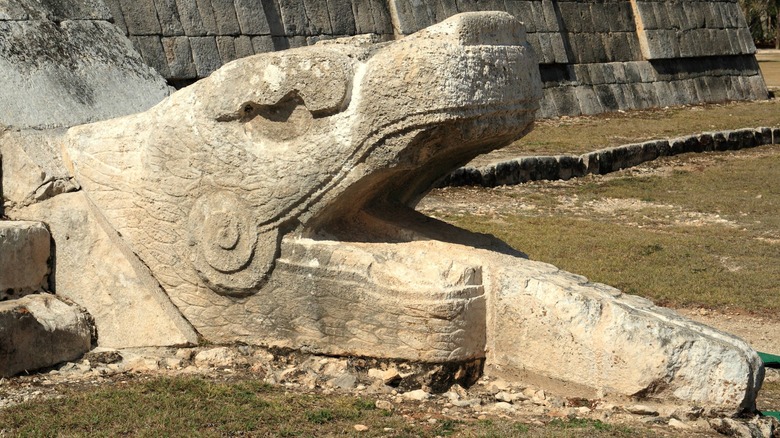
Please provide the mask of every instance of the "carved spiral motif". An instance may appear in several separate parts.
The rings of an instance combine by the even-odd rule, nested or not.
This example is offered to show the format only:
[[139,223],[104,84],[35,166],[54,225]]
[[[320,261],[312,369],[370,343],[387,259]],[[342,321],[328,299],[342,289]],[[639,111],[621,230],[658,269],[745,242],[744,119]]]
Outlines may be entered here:
[[[191,248],[191,261],[200,278],[213,290],[219,294],[233,296],[245,296],[257,291],[266,278],[271,267],[276,249],[275,238],[258,233],[255,219],[246,204],[233,193],[224,191],[205,195],[197,200],[189,215],[189,244]],[[258,245],[259,239],[263,244]]]

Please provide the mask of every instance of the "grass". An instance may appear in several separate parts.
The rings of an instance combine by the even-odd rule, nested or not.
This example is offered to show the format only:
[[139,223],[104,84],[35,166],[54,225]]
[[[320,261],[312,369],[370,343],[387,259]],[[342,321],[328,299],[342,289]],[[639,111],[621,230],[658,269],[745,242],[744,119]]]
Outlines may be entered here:
[[[780,186],[768,182],[777,180],[780,167],[780,146],[767,146],[749,153],[708,155],[708,166],[692,160],[700,157],[674,158],[658,163],[678,164],[675,171],[665,175],[639,176],[630,171],[606,177],[591,177],[566,183],[551,184],[542,182],[494,191],[509,199],[527,204],[530,208],[501,210],[494,216],[450,212],[439,216],[463,228],[494,235],[528,254],[530,258],[551,263],[561,268],[651,299],[662,305],[677,307],[697,306],[740,309],[745,311],[780,315],[780,215]],[[595,208],[604,205],[615,205],[611,208]]]
[[[218,382],[200,378],[174,377],[130,382],[122,386],[110,385],[88,392],[74,390],[62,398],[24,403],[0,411],[0,436],[27,436],[44,437],[67,436],[109,437],[118,436],[255,436],[300,437],[352,436],[429,437],[442,436],[459,437],[627,437],[652,434],[650,430],[614,426],[591,420],[555,420],[546,427],[499,419],[479,421],[445,419],[434,423],[376,409],[365,398],[286,393],[283,389],[252,381]],[[356,432],[354,424],[368,425],[366,432]]]
[[584,117],[551,119],[537,121],[534,129],[531,133],[500,151],[489,154],[476,160],[478,165],[484,164],[506,157],[529,155],[579,154],[603,148],[656,139],[671,138],[709,131],[765,126],[780,126],[780,98],[766,101],[733,103],[690,107],[685,106],[643,111],[628,111],[621,113],[610,113]]
[[780,88],[780,52],[774,51],[772,52],[759,52],[756,57],[758,61],[767,86],[771,89],[776,89]]

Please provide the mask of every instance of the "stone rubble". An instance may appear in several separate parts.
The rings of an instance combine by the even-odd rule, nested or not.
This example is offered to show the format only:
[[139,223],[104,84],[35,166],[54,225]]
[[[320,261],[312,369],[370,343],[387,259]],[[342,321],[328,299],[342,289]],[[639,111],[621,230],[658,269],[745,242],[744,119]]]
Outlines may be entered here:
[[[612,424],[651,424],[668,434],[687,433],[710,434],[718,433],[738,437],[775,438],[780,431],[780,423],[768,417],[736,418],[710,417],[711,413],[701,409],[690,409],[684,412],[677,406],[660,404],[620,406],[597,399],[572,398],[547,392],[531,384],[484,377],[468,388],[453,383],[446,392],[434,393],[427,390],[434,384],[423,376],[430,375],[424,365],[360,358],[337,358],[240,345],[185,348],[113,349],[101,348],[91,351],[75,362],[68,362],[38,373],[0,379],[0,409],[28,401],[61,397],[63,389],[70,387],[87,388],[156,377],[191,376],[220,380],[255,379],[301,392],[335,393],[358,396],[373,401],[376,408],[402,415],[418,415],[428,411],[428,422],[450,420],[469,421],[493,418],[508,418],[528,424],[542,425],[556,419],[584,419],[608,421]],[[388,386],[377,371],[386,368],[404,370],[405,378]],[[347,376],[357,384],[345,387],[334,384]],[[371,426],[355,424],[355,431],[364,431]]]

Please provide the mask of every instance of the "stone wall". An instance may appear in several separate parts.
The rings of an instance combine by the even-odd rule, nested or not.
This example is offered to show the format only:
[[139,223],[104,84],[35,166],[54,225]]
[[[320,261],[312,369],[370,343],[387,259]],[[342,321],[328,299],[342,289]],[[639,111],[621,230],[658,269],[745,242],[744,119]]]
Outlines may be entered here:
[[122,33],[111,22],[111,12],[101,0],[86,0],[75,2],[63,0],[0,0],[0,112],[0,125],[16,128],[43,128],[64,127],[96,121],[146,110],[169,94],[169,88],[164,79],[145,64]]
[[105,0],[119,27],[124,30],[147,63],[177,86],[206,76],[230,60],[258,53],[308,45],[323,39],[359,34],[374,34],[381,41],[409,34],[460,12],[482,10],[505,10],[525,22],[529,41],[536,50],[545,87],[540,116],[592,114],[606,111],[732,100],[765,99],[768,93],[754,56],[755,50],[750,34],[736,0],[598,0],[284,0]]
[[480,168],[466,167],[457,169],[438,183],[437,187],[456,186],[472,186],[495,187],[503,185],[512,185],[541,180],[566,180],[593,174],[602,175],[628,168],[659,158],[687,153],[737,150],[772,144],[780,144],[780,128],[759,127],[717,132],[709,132],[671,139],[655,140],[606,148],[580,155],[528,156],[490,164]]

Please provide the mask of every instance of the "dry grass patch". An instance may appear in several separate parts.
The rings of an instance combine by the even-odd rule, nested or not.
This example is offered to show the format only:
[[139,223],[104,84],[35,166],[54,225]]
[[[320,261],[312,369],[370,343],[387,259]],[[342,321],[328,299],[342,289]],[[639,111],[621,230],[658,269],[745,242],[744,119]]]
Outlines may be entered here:
[[[223,382],[191,377],[175,377],[129,382],[124,385],[108,385],[96,390],[70,390],[62,398],[30,402],[0,411],[0,436],[27,436],[46,437],[69,436],[110,437],[119,436],[196,436],[209,437],[240,436],[263,437],[437,437],[618,437],[653,436],[653,431],[642,426],[634,428],[606,424],[596,420],[576,419],[554,420],[545,426],[531,425],[507,419],[489,419],[485,420],[442,418],[430,423],[424,414],[426,406],[412,406],[409,413],[393,412],[376,409],[372,400],[352,396],[290,393],[279,387],[274,387],[250,380]],[[357,424],[368,426],[368,430],[359,432],[353,427]]]
[[760,51],[756,56],[767,86],[771,89],[780,89],[780,52],[776,51]]
[[[465,228],[494,235],[537,260],[551,263],[561,268],[654,300],[659,304],[678,307],[699,306],[767,314],[774,319],[780,318],[780,231],[780,186],[774,183],[780,175],[780,146],[774,145],[736,153],[692,154],[662,160],[608,176],[594,176],[566,182],[538,182],[494,189],[463,188],[435,192],[420,206],[424,211]],[[435,202],[437,196],[448,198],[441,202]]]
[[622,112],[572,118],[566,117],[537,121],[534,130],[526,136],[505,148],[476,158],[471,165],[478,166],[521,156],[538,155],[579,154],[603,148],[651,140],[679,137],[709,131],[719,131],[763,126],[780,127],[780,98],[765,101],[673,107],[663,109]]

